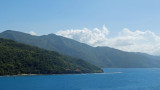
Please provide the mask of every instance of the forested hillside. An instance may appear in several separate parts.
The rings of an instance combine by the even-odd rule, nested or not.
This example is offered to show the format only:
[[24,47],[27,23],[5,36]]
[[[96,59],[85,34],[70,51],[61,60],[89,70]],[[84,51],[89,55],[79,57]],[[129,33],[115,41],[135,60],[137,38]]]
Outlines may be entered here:
[[93,65],[92,65],[85,61],[68,56],[62,55],[54,51],[50,51],[27,45],[18,43],[14,41],[0,38],[0,75],[8,75],[27,74],[56,74],[75,73],[95,73],[102,72],[102,70]]

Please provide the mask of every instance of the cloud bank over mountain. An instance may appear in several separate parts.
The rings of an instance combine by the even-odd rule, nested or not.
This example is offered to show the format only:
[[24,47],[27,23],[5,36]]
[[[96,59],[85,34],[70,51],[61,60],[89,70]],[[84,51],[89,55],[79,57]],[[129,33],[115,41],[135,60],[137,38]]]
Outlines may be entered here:
[[34,31],[30,31],[29,34],[32,35],[37,35]]
[[95,28],[91,30],[87,28],[82,29],[78,29],[74,30],[73,29],[69,30],[62,30],[57,32],[56,34],[62,36],[79,41],[80,42],[85,43],[92,46],[96,47],[97,46],[106,46],[118,49],[125,51],[134,52],[140,52],[147,53],[153,55],[160,55],[160,36],[156,35],[155,33],[148,30],[144,31],[137,30],[133,31],[129,30],[128,28],[124,28],[123,30],[119,32],[117,36],[113,37],[108,37],[110,31],[104,26],[103,25],[102,29]]

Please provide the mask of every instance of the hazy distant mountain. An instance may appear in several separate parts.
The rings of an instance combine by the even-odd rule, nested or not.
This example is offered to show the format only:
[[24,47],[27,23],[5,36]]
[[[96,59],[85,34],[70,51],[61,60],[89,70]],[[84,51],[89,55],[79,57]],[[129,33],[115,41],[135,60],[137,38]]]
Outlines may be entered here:
[[77,42],[77,41],[53,34],[46,35],[40,36],[33,36],[29,34],[24,33],[15,31],[7,30],[7,31],[0,33],[0,37],[10,39],[23,43],[35,46],[49,50],[52,50],[57,51],[63,54],[69,55],[74,57],[83,59],[97,66],[102,67],[114,67],[129,68],[133,68],[150,67],[160,67],[160,62],[159,57],[149,55],[140,53],[126,52],[111,48],[107,47],[92,47],[83,43]]
[[50,51],[27,45],[23,44],[17,43],[14,41],[0,38],[0,75],[8,75],[27,74],[54,74],[73,73],[93,73],[102,72],[102,70],[93,65],[92,65],[89,63],[80,59],[77,59],[69,56],[65,56],[58,53],[54,51]]

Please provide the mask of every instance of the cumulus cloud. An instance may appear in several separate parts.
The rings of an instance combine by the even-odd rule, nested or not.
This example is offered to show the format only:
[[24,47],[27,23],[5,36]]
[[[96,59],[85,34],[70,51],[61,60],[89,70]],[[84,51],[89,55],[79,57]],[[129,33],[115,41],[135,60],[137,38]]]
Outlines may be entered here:
[[30,31],[29,34],[32,35],[37,35],[34,31]]
[[102,42],[106,39],[106,35],[110,34],[109,33],[109,31],[104,25],[102,30],[101,30],[97,28],[95,28],[92,30],[86,29],[88,28],[73,30],[74,29],[62,31],[60,31],[55,34],[59,35],[69,38],[82,42],[90,45],[94,46],[97,44],[95,43]]
[[97,46],[107,46],[118,49],[125,51],[134,52],[140,52],[147,53],[153,55],[160,55],[160,36],[156,35],[155,33],[148,30],[144,31],[137,30],[133,31],[129,30],[130,29],[124,28],[121,32],[120,31],[116,37],[108,37],[109,34],[109,30],[104,26],[103,25],[102,29],[95,28],[91,30],[87,28],[74,30],[65,30],[59,31],[55,34],[59,35],[76,40],[80,42],[85,43],[92,46],[96,47]]

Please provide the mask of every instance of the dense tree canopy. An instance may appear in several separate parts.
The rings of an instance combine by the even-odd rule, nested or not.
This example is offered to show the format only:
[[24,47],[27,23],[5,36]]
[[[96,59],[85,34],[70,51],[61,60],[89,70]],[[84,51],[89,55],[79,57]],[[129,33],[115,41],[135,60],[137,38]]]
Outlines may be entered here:
[[27,74],[54,74],[73,73],[89,73],[102,72],[102,70],[93,65],[92,65],[85,61],[68,56],[62,55],[54,51],[50,51],[27,45],[18,43],[14,41],[0,38],[0,75],[8,75]]

